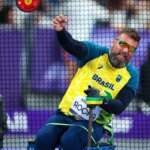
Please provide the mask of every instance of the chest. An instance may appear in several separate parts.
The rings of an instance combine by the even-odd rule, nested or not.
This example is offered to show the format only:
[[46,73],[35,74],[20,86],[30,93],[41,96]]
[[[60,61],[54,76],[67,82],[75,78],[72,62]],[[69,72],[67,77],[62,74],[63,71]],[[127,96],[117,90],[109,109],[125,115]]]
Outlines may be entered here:
[[107,55],[104,55],[104,56],[96,58],[97,59],[92,60],[83,66],[84,67],[79,70],[79,76],[84,74],[85,75],[81,79],[89,82],[87,84],[99,89],[101,91],[106,91],[110,93],[111,93],[112,97],[115,97],[120,90],[125,86],[130,78],[130,75],[126,68],[114,68],[110,63]]

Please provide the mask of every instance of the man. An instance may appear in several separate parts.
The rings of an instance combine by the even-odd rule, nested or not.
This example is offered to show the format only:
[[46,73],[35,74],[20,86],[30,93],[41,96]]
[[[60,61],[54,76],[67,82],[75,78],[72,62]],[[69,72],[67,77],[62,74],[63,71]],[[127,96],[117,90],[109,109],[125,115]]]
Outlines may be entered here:
[[87,97],[103,97],[104,102],[102,104],[98,104],[96,101],[92,103],[97,106],[93,109],[93,130],[92,134],[93,138],[93,143],[97,142],[101,139],[107,128],[112,119],[112,114],[120,114],[129,104],[135,95],[136,90],[138,85],[139,76],[136,70],[129,62],[138,46],[140,39],[140,37],[137,32],[132,29],[125,29],[113,40],[112,44],[112,48],[108,49],[108,48],[97,45],[91,42],[81,42],[74,39],[71,36],[65,29],[65,26],[68,21],[68,17],[61,15],[63,16],[56,16],[53,20],[53,27],[57,34],[59,42],[65,50],[71,54],[76,57],[79,68],[73,79],[60,104],[56,113],[49,119],[47,124],[42,128],[39,131],[36,138],[36,149],[39,150],[54,150],[54,149],[58,143],[62,146],[63,150],[83,150],[87,145],[88,140],[87,136],[87,132],[85,128],[87,128],[89,116],[86,101]]

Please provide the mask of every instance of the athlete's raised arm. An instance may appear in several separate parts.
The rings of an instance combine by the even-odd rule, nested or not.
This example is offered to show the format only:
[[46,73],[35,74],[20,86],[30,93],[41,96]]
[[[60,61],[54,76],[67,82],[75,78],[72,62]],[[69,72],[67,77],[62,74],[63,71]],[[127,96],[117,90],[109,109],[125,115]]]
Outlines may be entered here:
[[83,44],[84,43],[77,40],[73,39],[73,37],[67,32],[65,28],[67,24],[68,20],[68,17],[67,16],[59,15],[61,16],[57,16],[53,18],[52,22],[53,28],[57,33],[58,40],[61,45],[64,49],[65,50],[76,57],[80,59],[84,57],[88,52],[88,48]]

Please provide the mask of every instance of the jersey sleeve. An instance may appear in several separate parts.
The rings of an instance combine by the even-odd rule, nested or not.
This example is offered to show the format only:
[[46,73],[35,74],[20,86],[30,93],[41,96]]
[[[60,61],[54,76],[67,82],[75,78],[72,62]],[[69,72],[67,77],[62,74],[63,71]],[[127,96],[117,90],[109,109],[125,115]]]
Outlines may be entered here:
[[130,65],[127,67],[129,72],[130,72],[131,77],[127,84],[127,87],[131,88],[134,92],[135,93],[136,93],[139,83],[139,70],[138,72],[137,68],[133,67],[135,66]]

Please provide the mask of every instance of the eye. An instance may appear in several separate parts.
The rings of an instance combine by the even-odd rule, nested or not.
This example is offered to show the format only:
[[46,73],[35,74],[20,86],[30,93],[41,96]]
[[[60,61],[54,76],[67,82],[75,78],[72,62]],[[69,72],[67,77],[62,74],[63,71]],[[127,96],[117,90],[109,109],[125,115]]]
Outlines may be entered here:
[[117,40],[119,45],[122,47],[127,47],[130,52],[134,53],[136,50],[136,48],[130,45],[124,41],[119,39],[115,39]]
[[119,45],[124,46],[128,46],[128,44],[127,43],[123,41],[119,41]]

